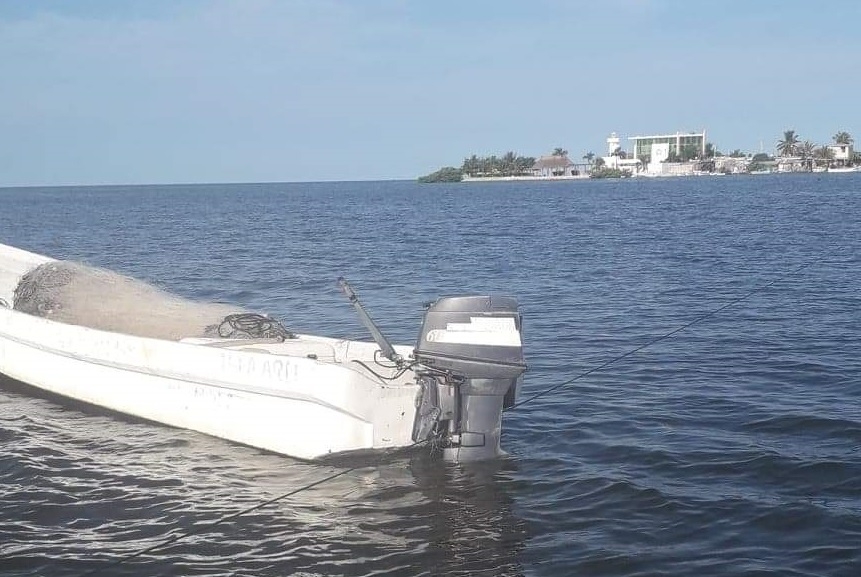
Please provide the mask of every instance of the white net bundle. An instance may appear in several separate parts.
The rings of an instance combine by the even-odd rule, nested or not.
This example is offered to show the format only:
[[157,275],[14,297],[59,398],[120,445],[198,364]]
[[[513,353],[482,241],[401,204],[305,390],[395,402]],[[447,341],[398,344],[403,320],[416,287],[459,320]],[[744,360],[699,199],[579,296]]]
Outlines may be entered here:
[[137,336],[173,340],[189,337],[226,337],[235,338],[266,337],[289,338],[293,336],[279,323],[265,316],[247,312],[240,307],[220,304],[199,303],[173,295],[141,281],[103,269],[67,261],[53,261],[38,266],[23,276],[15,290],[12,309],[59,322]]

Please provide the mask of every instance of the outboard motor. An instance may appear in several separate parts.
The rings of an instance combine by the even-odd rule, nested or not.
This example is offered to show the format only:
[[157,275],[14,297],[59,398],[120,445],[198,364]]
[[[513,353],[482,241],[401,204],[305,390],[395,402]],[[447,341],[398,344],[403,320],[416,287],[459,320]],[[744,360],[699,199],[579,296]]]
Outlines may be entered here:
[[513,405],[517,395],[521,376],[526,369],[521,340],[521,318],[516,300],[510,297],[464,296],[442,298],[428,306],[413,357],[418,364],[415,368],[421,388],[412,440],[436,439],[442,445],[444,459],[459,462],[496,458],[500,453],[501,422],[503,409]]

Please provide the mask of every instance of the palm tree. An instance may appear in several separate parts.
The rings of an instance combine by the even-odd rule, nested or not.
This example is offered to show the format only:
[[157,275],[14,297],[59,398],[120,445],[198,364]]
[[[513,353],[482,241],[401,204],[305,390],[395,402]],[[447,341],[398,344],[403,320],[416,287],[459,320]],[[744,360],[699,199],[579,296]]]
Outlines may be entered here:
[[568,151],[560,147],[558,147],[553,150],[552,156],[564,157],[568,155]]
[[805,141],[797,147],[798,152],[802,158],[804,166],[808,170],[812,170],[814,151],[816,150],[816,146],[813,142],[809,141]]
[[505,153],[501,160],[501,169],[504,175],[509,176],[515,173],[516,169],[516,161],[517,155],[514,151],[510,151]]
[[527,173],[532,168],[535,163],[535,157],[517,157],[515,163],[517,167],[517,171],[518,175],[522,175]]
[[610,156],[617,157],[620,159],[627,159],[627,152],[623,151],[621,147],[616,147],[614,151],[610,154]]
[[478,172],[480,171],[480,161],[474,153],[472,156],[464,160],[462,168],[463,172],[470,176],[474,176]]
[[595,153],[588,151],[582,158],[591,166],[595,157]]
[[840,131],[833,136],[833,138],[835,143],[838,144],[848,145],[853,144],[854,140],[848,132],[844,131]]
[[494,164],[492,158],[496,157],[482,157],[480,164],[480,171],[483,176],[492,176]]
[[819,165],[829,166],[830,162],[833,158],[833,151],[827,146],[819,146],[814,152],[814,156],[817,160],[816,164]]
[[793,156],[796,154],[799,140],[794,130],[786,130],[784,133],[784,138],[782,141],[778,141],[777,145],[777,149],[780,155],[784,157]]

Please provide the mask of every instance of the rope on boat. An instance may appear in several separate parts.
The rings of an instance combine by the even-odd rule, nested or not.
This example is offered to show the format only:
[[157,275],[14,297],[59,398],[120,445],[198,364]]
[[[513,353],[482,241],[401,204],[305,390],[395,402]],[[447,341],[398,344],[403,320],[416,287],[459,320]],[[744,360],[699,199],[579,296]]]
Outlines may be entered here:
[[1,298],[0,299],[0,306],[11,309],[12,308],[11,306],[5,299]]
[[419,364],[417,361],[406,363],[385,363],[379,358],[382,354],[382,350],[374,350],[374,363],[379,366],[398,371],[392,376],[387,377],[377,372],[366,363],[357,359],[352,360],[352,362],[361,366],[367,371],[382,381],[394,381],[401,377],[406,372]]
[[585,371],[566,381],[550,387],[514,404],[505,410],[510,411],[523,406],[558,389],[571,384],[583,378],[608,367],[640,351],[667,339],[728,309],[767,289],[788,277],[796,274],[817,261],[810,261],[788,272],[782,274],[772,280],[725,304],[699,316],[685,324],[678,327],[624,353],[612,358],[601,364]]
[[296,338],[296,335],[284,327],[282,323],[266,315],[254,313],[238,313],[227,315],[224,319],[216,328],[218,336],[224,338],[279,338],[283,341]]

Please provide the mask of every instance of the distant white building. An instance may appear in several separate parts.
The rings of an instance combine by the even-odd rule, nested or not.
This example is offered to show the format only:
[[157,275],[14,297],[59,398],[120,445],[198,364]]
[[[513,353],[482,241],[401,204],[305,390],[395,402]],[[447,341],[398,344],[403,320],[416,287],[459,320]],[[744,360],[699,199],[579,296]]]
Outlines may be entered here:
[[550,155],[552,156],[542,156],[537,159],[532,167],[531,171],[534,176],[545,177],[550,177],[571,176],[575,175],[575,164],[566,156]]
[[629,137],[634,143],[633,157],[638,158],[649,158],[651,163],[655,161],[651,150],[656,146],[667,145],[669,154],[683,158],[688,150],[700,159],[705,155],[706,133],[703,131],[698,133],[681,133],[645,136],[639,136]]
[[620,143],[621,141],[616,132],[612,132],[606,141],[608,148],[608,156],[612,156],[616,151],[621,149]]
[[733,174],[741,174],[748,171],[750,164],[750,160],[744,157],[737,158],[733,157],[724,156],[714,158],[715,164],[715,170],[719,172],[727,172]]
[[607,139],[607,156],[602,157],[606,167],[630,172],[632,174],[639,172],[641,168],[641,162],[638,158],[623,151],[620,145],[621,141],[616,132],[612,132]]
[[671,144],[666,142],[656,142],[651,144],[647,171],[650,175],[675,176],[692,175],[694,171],[694,167],[693,163],[666,162],[670,158]]
[[670,153],[670,145],[667,143],[656,143],[651,146],[649,162],[650,164],[657,163],[662,163],[668,160]]
[[703,158],[705,154],[706,133],[700,132],[651,135],[629,137],[628,140],[633,141],[633,151],[623,152],[620,145],[621,140],[614,131],[607,139],[608,156],[602,158],[607,167],[630,171],[633,175],[645,170],[650,175],[671,175],[694,173],[694,166],[684,162],[671,164],[679,164],[679,166],[665,166],[668,160],[679,158],[689,160],[693,158]]
[[852,162],[854,158],[854,150],[852,144],[833,144],[826,147],[830,150],[831,156],[835,164],[839,166],[844,166]]
[[776,162],[777,172],[801,172],[806,170],[806,163],[805,159],[799,156],[786,156],[784,157],[777,157]]

